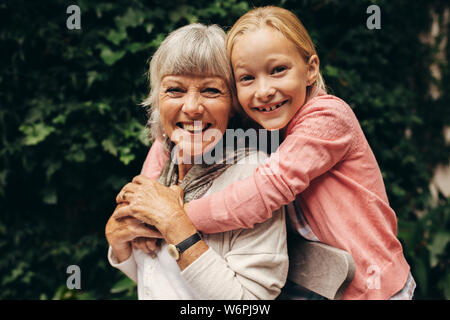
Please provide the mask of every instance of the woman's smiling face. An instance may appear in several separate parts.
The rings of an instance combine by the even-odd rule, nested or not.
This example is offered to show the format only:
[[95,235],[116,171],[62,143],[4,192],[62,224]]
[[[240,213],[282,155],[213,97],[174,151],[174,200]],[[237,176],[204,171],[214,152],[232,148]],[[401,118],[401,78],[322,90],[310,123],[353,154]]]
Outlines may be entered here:
[[159,108],[162,124],[166,133],[170,139],[183,151],[183,156],[187,153],[192,156],[197,156],[204,153],[216,144],[223,135],[227,127],[231,111],[231,95],[224,79],[216,76],[192,75],[167,75],[162,78],[159,94]]

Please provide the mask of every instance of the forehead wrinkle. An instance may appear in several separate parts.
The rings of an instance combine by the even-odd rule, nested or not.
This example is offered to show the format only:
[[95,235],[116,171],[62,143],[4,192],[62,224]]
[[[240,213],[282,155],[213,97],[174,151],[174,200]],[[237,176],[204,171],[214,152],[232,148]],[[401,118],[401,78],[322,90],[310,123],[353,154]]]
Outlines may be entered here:
[[208,77],[203,80],[205,81],[202,81],[202,84],[206,86],[209,85],[214,85],[219,86],[223,88],[226,88],[227,86],[226,81],[220,77]]
[[169,76],[167,77],[163,77],[162,81],[161,79],[161,84],[163,85],[167,83],[168,82],[176,83],[178,84],[182,84],[182,81],[178,80],[177,79],[172,77],[173,76]]
[[[221,77],[220,76],[204,75],[191,74],[189,75],[173,75],[169,74],[169,75],[164,76],[161,81],[162,85],[168,82],[173,82],[179,84],[185,84],[186,82],[197,81],[200,86],[204,86],[214,84],[214,85],[218,85],[223,87],[227,87],[226,81]],[[187,79],[184,77],[188,77]]]

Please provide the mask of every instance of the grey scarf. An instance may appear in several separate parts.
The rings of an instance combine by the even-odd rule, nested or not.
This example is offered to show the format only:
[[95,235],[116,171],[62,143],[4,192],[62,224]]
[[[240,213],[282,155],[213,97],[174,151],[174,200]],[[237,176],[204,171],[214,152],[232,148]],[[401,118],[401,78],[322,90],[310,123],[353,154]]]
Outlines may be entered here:
[[[224,149],[224,156],[220,160],[210,165],[208,164],[194,164],[192,168],[188,171],[180,185],[184,192],[184,202],[188,202],[202,197],[210,187],[215,179],[221,175],[225,170],[245,157],[248,153],[248,148],[234,150]],[[170,157],[164,166],[158,181],[165,186],[170,186],[178,183],[178,165]]]

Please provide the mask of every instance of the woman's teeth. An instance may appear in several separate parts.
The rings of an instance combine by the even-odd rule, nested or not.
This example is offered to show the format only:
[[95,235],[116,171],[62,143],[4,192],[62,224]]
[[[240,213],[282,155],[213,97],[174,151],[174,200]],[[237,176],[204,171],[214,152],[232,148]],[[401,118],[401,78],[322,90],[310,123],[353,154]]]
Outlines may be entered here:
[[178,126],[187,131],[192,132],[190,133],[200,132],[206,130],[211,125],[208,123],[198,122],[198,123],[191,124],[193,123],[178,123]]
[[279,104],[269,107],[258,107],[258,110],[264,112],[268,112],[273,111],[279,108],[287,102],[287,100]]

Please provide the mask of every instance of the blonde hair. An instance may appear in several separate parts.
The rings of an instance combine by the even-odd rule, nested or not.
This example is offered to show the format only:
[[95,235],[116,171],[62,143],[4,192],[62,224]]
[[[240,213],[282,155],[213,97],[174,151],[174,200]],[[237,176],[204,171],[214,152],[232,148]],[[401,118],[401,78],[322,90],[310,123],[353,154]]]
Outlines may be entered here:
[[[230,30],[227,36],[226,47],[228,56],[231,62],[231,54],[235,43],[238,37],[248,32],[268,26],[273,28],[280,32],[289,40],[296,45],[301,55],[307,64],[312,55],[317,55],[314,44],[305,28],[297,16],[290,11],[283,8],[272,6],[266,6],[253,9],[240,17]],[[307,98],[312,98],[321,90],[326,91],[325,83],[320,71],[317,78],[308,88]]]
[[218,76],[224,79],[230,92],[232,101],[232,108],[239,112],[235,93],[231,67],[226,52],[225,43],[226,35],[224,31],[216,25],[205,26],[199,23],[195,23],[180,28],[170,33],[155,52],[151,60],[149,69],[150,91],[148,97],[140,104],[148,108],[149,119],[146,126],[150,129],[150,139],[162,138],[164,133],[164,129],[161,122],[159,110],[159,92],[162,78],[167,75],[178,75],[193,74],[209,76]]

